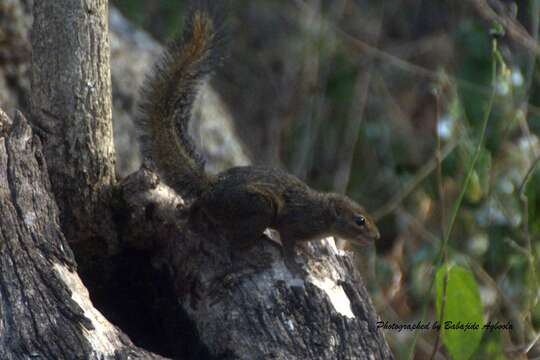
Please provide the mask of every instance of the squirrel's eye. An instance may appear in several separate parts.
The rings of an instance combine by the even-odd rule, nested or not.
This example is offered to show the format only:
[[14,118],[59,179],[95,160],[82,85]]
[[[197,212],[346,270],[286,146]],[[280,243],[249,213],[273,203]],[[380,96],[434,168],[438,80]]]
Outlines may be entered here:
[[360,215],[359,215],[355,217],[355,223],[360,226],[364,226],[366,221],[364,217]]

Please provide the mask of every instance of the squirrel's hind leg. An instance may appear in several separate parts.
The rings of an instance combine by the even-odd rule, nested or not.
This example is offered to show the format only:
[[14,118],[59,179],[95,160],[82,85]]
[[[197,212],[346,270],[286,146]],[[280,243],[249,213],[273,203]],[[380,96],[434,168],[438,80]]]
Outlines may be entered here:
[[257,243],[267,228],[271,227],[275,219],[275,210],[274,199],[262,192],[254,191],[250,188],[243,186],[229,188],[223,187],[210,192],[199,202],[199,205],[210,220],[223,229],[225,234],[237,248],[248,250]]

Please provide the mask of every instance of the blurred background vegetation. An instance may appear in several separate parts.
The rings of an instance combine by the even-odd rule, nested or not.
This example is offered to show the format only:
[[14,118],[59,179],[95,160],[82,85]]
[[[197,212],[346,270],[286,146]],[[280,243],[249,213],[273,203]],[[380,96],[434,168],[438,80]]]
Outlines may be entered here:
[[[483,322],[512,323],[512,330],[461,332],[456,341],[471,351],[457,352],[450,332],[438,337],[437,331],[385,331],[397,358],[449,358],[502,359],[517,356],[539,358],[540,311],[536,259],[540,251],[540,179],[538,134],[540,130],[540,73],[535,63],[540,50],[538,35],[540,0],[509,1],[335,0],[233,0],[229,12],[231,54],[212,82],[234,116],[235,126],[253,162],[284,167],[318,189],[345,192],[367,207],[376,217],[383,236],[374,249],[357,248],[360,268],[382,320],[402,324],[447,319],[457,312],[462,322],[479,315]],[[163,42],[180,32],[186,1],[113,0],[114,4],[128,17]],[[442,274],[434,285],[435,274],[439,268]],[[445,272],[453,266],[463,272]]]

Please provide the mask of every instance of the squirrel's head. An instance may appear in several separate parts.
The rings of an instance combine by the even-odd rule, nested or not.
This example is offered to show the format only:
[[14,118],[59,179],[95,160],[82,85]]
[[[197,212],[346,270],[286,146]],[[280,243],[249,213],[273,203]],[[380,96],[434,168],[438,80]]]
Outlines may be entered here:
[[359,205],[347,197],[339,194],[329,194],[327,198],[329,202],[333,217],[332,233],[337,236],[346,240],[360,244],[368,244],[380,238],[380,234],[373,220],[363,207]]

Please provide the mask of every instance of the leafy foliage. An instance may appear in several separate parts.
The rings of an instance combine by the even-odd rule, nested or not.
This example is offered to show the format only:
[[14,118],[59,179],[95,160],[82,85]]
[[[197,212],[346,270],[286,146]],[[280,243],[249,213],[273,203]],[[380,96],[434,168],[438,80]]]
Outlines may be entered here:
[[[480,297],[478,286],[471,272],[460,266],[445,266],[439,268],[436,274],[436,312],[439,318],[441,318],[441,311],[443,311],[441,332],[443,341],[449,352],[454,359],[468,360],[477,349],[482,338],[484,322],[483,319],[483,306]],[[469,325],[480,327],[466,330]],[[460,327],[464,327],[463,331]]]

